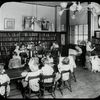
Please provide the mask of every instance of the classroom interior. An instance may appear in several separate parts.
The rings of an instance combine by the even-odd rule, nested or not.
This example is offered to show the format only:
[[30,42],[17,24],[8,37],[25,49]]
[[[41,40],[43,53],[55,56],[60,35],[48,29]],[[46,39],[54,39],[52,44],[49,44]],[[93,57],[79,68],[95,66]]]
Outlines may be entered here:
[[[9,84],[10,88],[10,92],[8,97],[5,91],[4,98],[17,99],[23,99],[27,98],[31,99],[38,98],[51,98],[49,99],[58,98],[78,98],[76,99],[83,98],[98,98],[100,95],[100,70],[96,71],[98,70],[93,71],[92,65],[90,60],[92,56],[94,60],[97,55],[99,59],[100,55],[100,3],[88,1],[89,2],[77,1],[23,1],[21,0],[20,2],[16,1],[4,2],[0,4],[0,64],[3,64],[5,70],[7,74],[10,78],[10,82]],[[68,84],[67,88],[63,88],[61,89],[55,85],[55,81],[52,86],[54,90],[48,92],[48,88],[45,94],[45,89],[43,89],[45,95],[41,96],[40,97],[41,93],[39,90],[39,94],[33,92],[35,91],[30,90],[23,97],[23,94],[19,86],[18,87],[20,81],[25,78],[21,76],[23,71],[29,71],[28,67],[29,61],[33,56],[33,55],[37,54],[39,59],[44,57],[44,54],[40,55],[39,55],[38,50],[27,48],[28,53],[27,57],[21,56],[21,64],[24,64],[24,67],[20,69],[21,68],[15,69],[17,68],[11,69],[10,68],[10,63],[9,65],[10,60],[13,56],[14,50],[16,45],[22,46],[23,44],[28,47],[31,43],[32,44],[37,47],[40,44],[45,47],[43,54],[45,51],[45,54],[52,51],[50,47],[52,47],[53,42],[56,42],[59,47],[59,54],[57,59],[55,58],[55,62],[54,61],[52,66],[58,65],[58,63],[55,63],[56,61],[59,57],[68,57],[71,52],[70,49],[75,49],[76,51],[76,46],[80,47],[82,52],[78,55],[74,55],[74,59],[75,61],[76,67],[73,72],[69,73],[74,77],[69,77]],[[87,55],[86,46],[88,41],[92,42],[92,47],[96,47],[95,48],[91,54],[91,57]]]

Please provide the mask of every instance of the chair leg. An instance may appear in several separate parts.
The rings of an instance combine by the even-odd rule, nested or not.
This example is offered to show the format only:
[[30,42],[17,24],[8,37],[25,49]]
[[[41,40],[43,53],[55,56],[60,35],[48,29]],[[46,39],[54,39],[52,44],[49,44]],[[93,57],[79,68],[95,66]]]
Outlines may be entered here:
[[[61,87],[58,87],[58,88],[60,92],[62,96],[63,94]],[[57,83],[56,81],[55,88],[56,90],[57,87]]]
[[57,97],[55,96],[55,92],[54,92],[51,94],[53,98]]
[[69,79],[68,82],[69,88],[67,88],[71,91],[69,92],[72,92],[71,83],[71,79]]
[[62,89],[59,87],[59,92],[60,90],[61,95],[63,95]]
[[56,97],[55,92],[55,87],[57,86],[53,86],[52,89],[52,97],[55,98]]
[[75,73],[73,71],[72,75],[73,73],[74,81],[77,82],[76,79]]
[[29,97],[31,94],[31,89],[29,89]]

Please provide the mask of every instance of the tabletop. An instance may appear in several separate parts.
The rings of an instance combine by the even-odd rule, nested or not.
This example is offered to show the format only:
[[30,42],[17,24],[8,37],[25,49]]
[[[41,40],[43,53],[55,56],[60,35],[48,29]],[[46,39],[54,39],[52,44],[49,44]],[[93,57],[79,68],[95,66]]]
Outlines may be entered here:
[[25,78],[20,74],[25,71],[29,71],[29,69],[24,67],[23,68],[11,69],[7,69],[6,72],[7,74],[10,78],[10,80],[15,80]]

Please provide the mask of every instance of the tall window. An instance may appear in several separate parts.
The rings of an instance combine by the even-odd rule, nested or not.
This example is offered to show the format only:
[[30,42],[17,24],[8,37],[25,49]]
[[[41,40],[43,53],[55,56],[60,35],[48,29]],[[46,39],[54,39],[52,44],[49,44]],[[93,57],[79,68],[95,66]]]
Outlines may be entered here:
[[78,44],[82,41],[87,41],[88,39],[88,25],[86,24],[82,25],[71,25],[70,28],[70,43],[77,44]]

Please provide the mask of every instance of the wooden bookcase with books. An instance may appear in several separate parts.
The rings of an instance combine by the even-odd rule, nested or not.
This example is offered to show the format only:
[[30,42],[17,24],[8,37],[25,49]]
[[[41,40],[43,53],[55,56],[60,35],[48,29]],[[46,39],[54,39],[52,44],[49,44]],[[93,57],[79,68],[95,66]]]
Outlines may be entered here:
[[11,50],[11,49],[14,45],[15,43],[19,43],[19,44],[23,43],[27,43],[32,42],[38,43],[38,41],[42,41],[41,42],[43,41],[47,43],[47,47],[48,46],[54,41],[57,41],[60,45],[60,40],[61,36],[60,38],[60,32],[42,32],[38,31],[40,32],[28,31],[0,31],[0,55],[4,57],[5,57],[6,54],[7,56],[7,52]]

